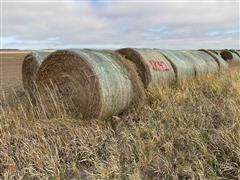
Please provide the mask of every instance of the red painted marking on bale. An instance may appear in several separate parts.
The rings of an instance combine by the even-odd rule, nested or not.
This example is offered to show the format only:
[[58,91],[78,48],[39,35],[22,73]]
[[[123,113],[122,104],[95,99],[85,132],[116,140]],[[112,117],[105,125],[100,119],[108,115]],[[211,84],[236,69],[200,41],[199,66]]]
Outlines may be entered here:
[[158,71],[164,71],[165,72],[170,71],[170,69],[167,64],[163,61],[159,60],[150,60],[149,62],[148,60],[148,64],[152,67],[153,70]]

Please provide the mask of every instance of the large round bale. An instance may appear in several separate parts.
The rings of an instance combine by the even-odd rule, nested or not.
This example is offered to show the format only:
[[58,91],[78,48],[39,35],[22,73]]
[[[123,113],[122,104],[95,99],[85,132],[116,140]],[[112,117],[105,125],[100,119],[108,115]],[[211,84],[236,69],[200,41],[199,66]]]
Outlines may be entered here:
[[23,61],[22,66],[22,80],[24,89],[31,95],[32,95],[35,84],[36,76],[39,68],[44,59],[53,51],[48,51],[40,50],[38,51],[33,51],[29,54],[26,55]]
[[126,48],[118,50],[118,54],[119,53],[127,59],[131,61],[136,65],[138,73],[142,80],[146,88],[155,86],[159,86],[169,84],[175,81],[175,74],[173,69],[169,61],[160,53],[156,50],[150,49],[141,49]]
[[240,56],[239,52],[235,49],[230,49],[231,52],[237,54],[237,56],[239,56],[240,58]]
[[188,51],[188,53],[192,54],[195,58],[205,62],[207,66],[206,69],[207,67],[207,73],[209,74],[213,74],[219,72],[219,66],[216,60],[211,56],[201,51],[197,51],[191,50],[192,51]]
[[240,57],[238,53],[236,51],[232,50],[222,50],[220,53],[221,57],[226,61],[233,64],[239,64],[240,62]]
[[197,56],[195,56],[189,51],[180,51],[179,53],[183,54],[184,58],[192,63],[194,67],[195,71],[197,77],[204,75],[208,73],[208,66],[206,62],[202,59]]
[[219,68],[220,71],[228,69],[228,63],[218,54],[212,52],[206,49],[202,49],[198,50],[201,51],[211,56],[215,59],[218,64]]
[[71,116],[76,117],[82,117],[86,119],[99,118],[106,118],[121,112],[137,101],[136,99],[140,98],[144,99],[145,94],[143,86],[138,78],[137,73],[133,66],[130,63],[126,65],[125,61],[121,56],[114,52],[107,51],[87,50],[81,50],[73,49],[71,50],[59,50],[51,54],[42,64],[38,72],[36,81],[40,92],[47,87],[51,89],[52,88],[57,87],[62,101],[66,106]]
[[177,80],[180,81],[190,78],[196,77],[195,76],[195,70],[192,62],[191,62],[185,58],[185,57],[180,51],[168,50],[162,50],[158,49],[159,52],[165,56],[172,65],[176,74]]

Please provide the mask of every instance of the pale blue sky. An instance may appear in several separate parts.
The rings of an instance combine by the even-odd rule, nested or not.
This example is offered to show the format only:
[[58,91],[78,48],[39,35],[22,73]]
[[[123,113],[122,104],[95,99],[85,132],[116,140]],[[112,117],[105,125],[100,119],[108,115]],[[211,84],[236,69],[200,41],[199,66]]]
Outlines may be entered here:
[[3,48],[33,49],[52,48],[109,48],[134,47],[151,47],[172,49],[223,48],[240,48],[239,41],[240,28],[239,21],[239,1],[223,2],[219,1],[211,2],[201,2],[196,1],[190,2],[146,2],[148,1],[129,2],[125,0],[124,2],[91,0],[82,2],[76,1],[60,1],[49,2],[37,2],[33,0],[25,0],[25,2],[5,0],[3,4],[3,19],[2,36]]

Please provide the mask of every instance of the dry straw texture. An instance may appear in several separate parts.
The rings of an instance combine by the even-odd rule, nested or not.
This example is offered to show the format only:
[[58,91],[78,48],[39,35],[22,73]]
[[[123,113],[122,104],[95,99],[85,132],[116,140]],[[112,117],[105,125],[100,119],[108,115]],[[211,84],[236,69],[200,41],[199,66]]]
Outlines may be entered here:
[[142,80],[146,88],[149,87],[158,86],[162,86],[168,84],[169,84],[175,81],[175,74],[171,64],[170,63],[163,55],[156,50],[150,49],[138,49],[124,48],[126,49],[122,49],[118,50],[119,53],[127,59],[131,61],[136,65],[138,73]]
[[105,120],[98,120],[86,121],[79,119],[70,119],[65,116],[55,119],[36,118],[33,114],[44,114],[40,106],[38,110],[33,107],[23,103],[22,99],[16,98],[15,106],[8,106],[3,109],[0,105],[0,179],[96,179],[100,180],[113,179],[120,180],[125,179],[142,180],[157,179],[239,179],[240,173],[240,74],[238,70],[200,78],[175,87],[163,87],[149,93],[149,101],[141,111],[134,111],[128,114]]
[[36,76],[39,68],[44,59],[50,54],[50,52],[44,51],[33,51],[24,58],[22,66],[22,80],[24,89],[28,91],[28,92],[32,97],[34,87],[35,85]]
[[[60,50],[53,53],[44,61],[37,75],[37,83],[41,88],[39,89],[53,89],[57,89],[60,95],[61,101],[65,104],[67,104],[69,113],[74,117],[78,117],[82,115],[83,117],[88,119],[95,118],[105,118],[120,113],[136,100],[135,93],[142,90],[140,86],[137,90],[136,86],[141,85],[137,78],[127,70],[133,66],[129,65],[127,68],[120,56],[114,52],[107,51],[87,50],[79,50],[75,49],[73,50]],[[130,71],[134,72],[134,69]]]

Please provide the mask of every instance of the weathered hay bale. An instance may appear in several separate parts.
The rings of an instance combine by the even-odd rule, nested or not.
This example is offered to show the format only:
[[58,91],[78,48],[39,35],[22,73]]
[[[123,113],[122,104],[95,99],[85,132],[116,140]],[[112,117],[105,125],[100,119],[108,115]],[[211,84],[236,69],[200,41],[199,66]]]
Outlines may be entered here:
[[217,62],[219,67],[219,71],[225,70],[228,69],[228,62],[227,64],[225,60],[224,62],[224,60],[221,56],[206,49],[201,49],[198,51],[201,51],[213,57]]
[[35,85],[36,75],[40,66],[43,61],[51,52],[52,51],[34,51],[27,55],[26,55],[23,61],[22,66],[22,80],[24,89],[31,95],[33,94],[33,90]]
[[133,91],[134,91],[133,95],[132,106],[137,108],[141,106],[141,107],[143,106],[145,101],[146,101],[146,96],[143,82],[142,81],[138,74],[136,65],[132,62],[128,60],[123,58],[119,55],[120,56],[119,58],[124,65],[127,70],[129,74],[129,77],[131,81],[133,87]]
[[172,82],[176,80],[174,71],[169,61],[160,53],[156,50],[150,49],[142,49],[124,48],[117,51],[121,54],[121,55],[133,62],[136,65],[138,74],[139,74],[146,88],[154,86],[158,86],[172,83]]
[[209,74],[213,74],[219,72],[219,66],[216,60],[211,56],[201,51],[197,51],[191,50],[192,51],[187,51],[191,54],[198,59],[200,59],[206,63],[207,67],[207,73]]
[[229,63],[238,64],[240,63],[240,57],[238,53],[236,51],[232,50],[224,50],[220,52],[221,57],[226,61]]
[[236,54],[240,57],[239,51],[238,51],[235,49],[231,49],[228,51],[232,51],[231,52]]
[[143,86],[137,76],[135,68],[130,64],[127,65],[122,62],[126,61],[119,55],[114,52],[107,51],[87,50],[81,50],[73,49],[71,50],[60,50],[53,53],[43,62],[38,72],[36,82],[39,87],[40,92],[43,87],[48,87],[52,88],[52,84],[57,87],[64,103],[68,106],[68,110],[73,117],[81,117],[81,114],[85,119],[100,118],[105,118],[120,113],[140,98],[136,96],[145,96]]
[[185,58],[193,64],[195,71],[196,76],[198,77],[204,75],[208,73],[208,66],[206,62],[201,58],[198,58],[200,57],[194,55],[189,51],[181,51],[178,53],[182,53],[184,57]]
[[190,78],[196,77],[195,76],[195,70],[192,62],[186,59],[184,55],[178,51],[168,50],[162,50],[158,49],[158,51],[164,55],[172,65],[176,74],[177,80],[180,81]]

